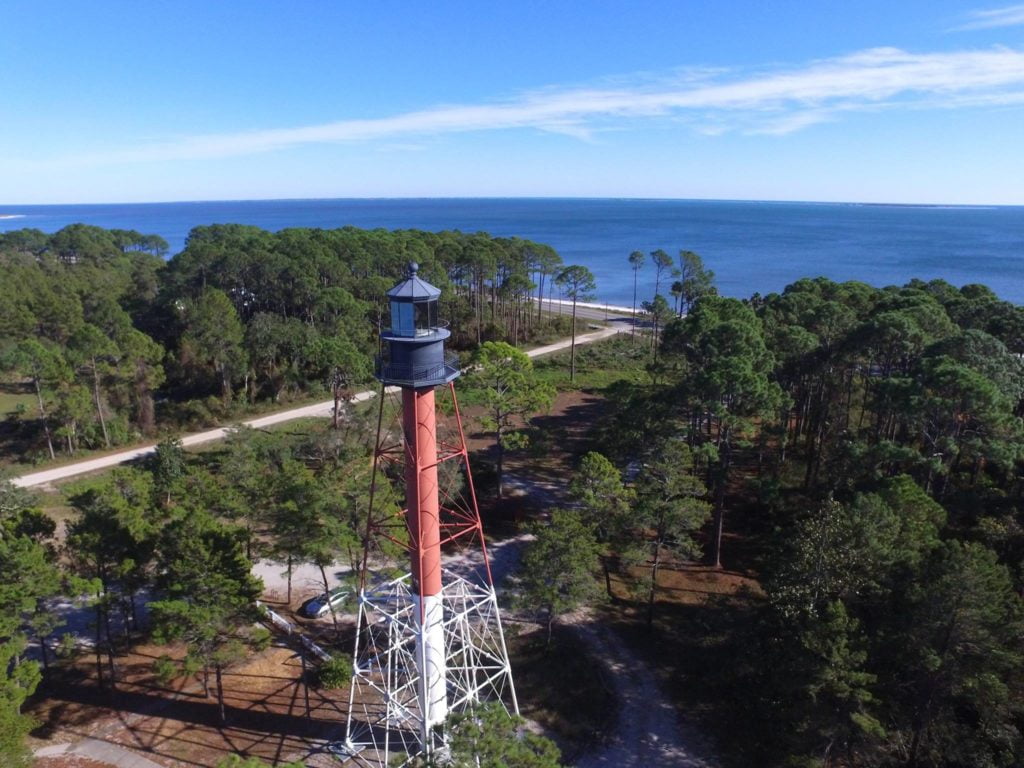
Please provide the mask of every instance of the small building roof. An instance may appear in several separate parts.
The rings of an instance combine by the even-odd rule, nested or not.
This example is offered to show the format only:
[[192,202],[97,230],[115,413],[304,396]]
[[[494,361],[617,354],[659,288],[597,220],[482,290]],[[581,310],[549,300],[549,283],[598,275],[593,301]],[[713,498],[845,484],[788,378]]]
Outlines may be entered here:
[[397,299],[405,301],[420,301],[440,298],[441,290],[419,278],[417,274],[419,266],[413,261],[409,266],[409,274],[408,278],[395,286],[386,293],[390,299]]

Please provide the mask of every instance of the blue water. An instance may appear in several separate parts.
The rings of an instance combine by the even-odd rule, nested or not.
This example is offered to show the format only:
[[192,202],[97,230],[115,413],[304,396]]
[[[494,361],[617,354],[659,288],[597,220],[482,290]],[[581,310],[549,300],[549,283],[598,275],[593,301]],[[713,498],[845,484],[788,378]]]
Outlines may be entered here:
[[[0,206],[0,216],[15,214],[20,218],[0,219],[0,230],[34,227],[49,232],[75,222],[162,235],[170,244],[172,254],[180,250],[190,229],[197,225],[232,222],[256,225],[272,231],[291,226],[332,228],[350,225],[366,228],[484,231],[497,236],[518,236],[553,245],[567,263],[585,264],[595,273],[600,301],[629,304],[632,296],[632,274],[626,258],[634,249],[648,253],[661,247],[674,256],[682,249],[696,250],[716,273],[720,292],[739,297],[778,291],[799,277],[823,275],[836,280],[856,279],[878,286],[903,283],[912,278],[942,278],[954,284],[985,283],[1005,299],[1024,304],[1024,207],[951,207],[673,200],[567,199],[487,199],[413,199],[245,201],[55,206]],[[640,272],[641,296],[653,293],[654,270],[649,264]]]

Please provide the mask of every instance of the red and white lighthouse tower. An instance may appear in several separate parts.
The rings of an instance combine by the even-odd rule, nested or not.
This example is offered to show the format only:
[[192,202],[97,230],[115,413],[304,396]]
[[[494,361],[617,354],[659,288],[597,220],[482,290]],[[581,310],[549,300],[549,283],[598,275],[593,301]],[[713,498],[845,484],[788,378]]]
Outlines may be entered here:
[[[417,264],[411,264],[408,277],[388,292],[392,328],[381,333],[382,353],[375,372],[382,386],[367,542],[378,536],[408,549],[409,572],[390,581],[371,578],[376,564],[371,553],[362,577],[359,617],[344,753],[357,765],[394,767],[437,753],[446,747],[445,721],[450,713],[464,711],[486,700],[500,700],[511,714],[518,710],[453,381],[460,375],[457,359],[445,353],[445,341],[451,334],[437,318],[440,290],[419,278]],[[405,508],[396,516],[373,506],[382,485],[399,476],[405,480]],[[449,396],[454,426],[438,423],[435,392]],[[385,425],[386,402],[398,391],[401,396],[400,416],[393,429]]]

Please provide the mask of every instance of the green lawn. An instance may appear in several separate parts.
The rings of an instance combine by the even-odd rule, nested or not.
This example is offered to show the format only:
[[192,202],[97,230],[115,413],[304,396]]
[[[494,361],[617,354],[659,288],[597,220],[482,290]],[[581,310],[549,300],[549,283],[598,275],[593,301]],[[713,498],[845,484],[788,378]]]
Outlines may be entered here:
[[10,413],[15,412],[21,405],[27,412],[31,413],[36,405],[36,399],[31,393],[25,392],[16,392],[6,387],[0,390],[0,416],[5,416]]

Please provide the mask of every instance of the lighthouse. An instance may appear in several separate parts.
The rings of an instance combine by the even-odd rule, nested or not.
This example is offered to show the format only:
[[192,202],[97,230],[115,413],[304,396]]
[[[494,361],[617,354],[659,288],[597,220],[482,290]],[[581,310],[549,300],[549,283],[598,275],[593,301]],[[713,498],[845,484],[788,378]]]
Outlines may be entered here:
[[426,727],[442,724],[447,715],[442,602],[440,513],[435,387],[452,382],[459,374],[458,368],[445,359],[445,341],[451,334],[438,323],[439,290],[418,277],[418,266],[414,263],[409,266],[409,277],[388,292],[392,327],[381,334],[384,352],[376,374],[383,384],[401,387],[405,457],[406,517],[412,548],[411,569],[415,619],[417,624],[416,651],[419,669],[421,705]]
[[[370,508],[367,519],[367,547],[380,537],[406,549],[408,572],[399,578],[379,579],[370,549],[363,569],[346,738],[339,751],[356,765],[393,767],[444,752],[447,742],[445,726],[449,713],[466,711],[485,701],[500,701],[511,715],[518,711],[496,595],[473,483],[454,383],[460,374],[457,358],[444,349],[450,333],[437,313],[441,291],[420,277],[418,265],[412,263],[405,279],[387,292],[391,327],[380,332],[381,348],[375,371],[381,386]],[[399,478],[404,482],[404,508],[394,514],[380,508],[381,486]],[[451,416],[440,430],[438,395],[449,399],[443,410]]]

